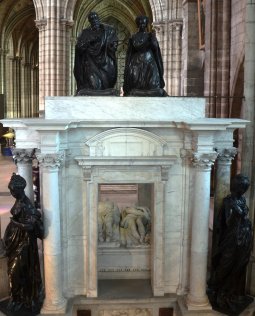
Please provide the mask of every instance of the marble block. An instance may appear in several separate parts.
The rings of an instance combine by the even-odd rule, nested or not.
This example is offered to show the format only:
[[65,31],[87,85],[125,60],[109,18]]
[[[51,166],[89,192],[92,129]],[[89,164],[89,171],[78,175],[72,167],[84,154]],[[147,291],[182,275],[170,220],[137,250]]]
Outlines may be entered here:
[[90,97],[45,97],[45,119],[63,119],[96,120],[135,121],[139,120],[146,121],[167,121],[191,119],[205,118],[205,99],[203,98],[163,97],[165,98],[153,97]]

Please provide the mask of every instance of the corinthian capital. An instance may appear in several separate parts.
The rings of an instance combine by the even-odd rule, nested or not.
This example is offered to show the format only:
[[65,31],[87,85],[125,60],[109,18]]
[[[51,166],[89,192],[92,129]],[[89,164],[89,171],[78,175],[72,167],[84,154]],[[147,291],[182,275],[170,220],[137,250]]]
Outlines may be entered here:
[[64,159],[64,152],[60,152],[58,153],[50,154],[46,154],[36,153],[36,156],[39,162],[40,166],[45,167],[43,168],[55,169],[60,167],[62,162]]
[[195,167],[198,168],[206,170],[210,170],[216,159],[218,154],[217,152],[213,152],[211,153],[194,153],[192,158],[192,162]]
[[26,149],[14,148],[12,151],[14,161],[16,162],[14,163],[24,163],[22,164],[31,163],[32,161],[33,156],[34,152],[34,149]]
[[231,160],[233,160],[237,153],[237,148],[233,147],[229,148],[216,148],[216,150],[218,154],[218,160],[222,161],[231,162]]

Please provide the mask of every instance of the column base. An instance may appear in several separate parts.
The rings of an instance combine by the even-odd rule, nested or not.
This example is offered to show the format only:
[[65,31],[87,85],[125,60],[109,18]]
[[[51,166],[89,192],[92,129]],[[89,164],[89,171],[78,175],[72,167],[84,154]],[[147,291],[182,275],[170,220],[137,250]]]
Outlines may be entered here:
[[191,311],[208,310],[212,310],[212,307],[207,296],[199,298],[193,297],[193,296],[189,294],[186,298],[186,303],[187,309]]
[[65,315],[67,306],[67,301],[64,297],[61,301],[56,303],[57,304],[49,303],[45,302],[40,312],[40,315]]
[[193,306],[193,309],[188,308],[187,302],[187,298],[185,297],[180,297],[177,302],[177,305],[179,309],[179,313],[177,313],[177,315],[184,316],[197,316],[199,312],[199,315],[208,316],[217,315],[219,314],[214,311],[213,311],[210,305],[208,307],[208,305],[203,307],[201,306],[197,307]]

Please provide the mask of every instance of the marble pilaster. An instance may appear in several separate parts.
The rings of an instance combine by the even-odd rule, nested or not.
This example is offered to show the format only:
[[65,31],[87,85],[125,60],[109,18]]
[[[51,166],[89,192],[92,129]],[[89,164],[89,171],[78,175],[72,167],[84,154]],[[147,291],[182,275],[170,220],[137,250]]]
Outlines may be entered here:
[[217,156],[217,152],[213,152],[209,153],[194,153],[192,161],[195,168],[195,177],[193,201],[194,207],[192,217],[191,249],[190,272],[190,284],[189,293],[187,297],[187,306],[189,310],[211,309],[206,292],[207,263],[208,247],[208,230],[209,216],[210,194],[210,178],[211,168]]
[[32,170],[32,158],[34,153],[34,149],[24,149],[16,148],[12,151],[14,158],[14,160],[17,166],[18,172],[18,174],[24,178],[26,180],[27,184],[25,190],[26,196],[30,199],[33,204],[34,200],[33,183]]
[[55,154],[41,154],[37,153],[37,158],[40,164],[42,180],[42,205],[44,217],[45,232],[44,247],[44,266],[45,288],[45,298],[41,313],[42,314],[58,314],[65,313],[66,305],[66,300],[63,296],[62,275],[62,253],[61,242],[60,219],[59,185],[58,173],[63,157],[63,153]]

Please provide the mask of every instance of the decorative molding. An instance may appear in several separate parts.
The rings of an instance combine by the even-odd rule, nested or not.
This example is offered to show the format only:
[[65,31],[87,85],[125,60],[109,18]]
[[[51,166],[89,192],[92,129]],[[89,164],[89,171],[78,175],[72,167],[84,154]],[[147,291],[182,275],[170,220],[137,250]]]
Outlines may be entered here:
[[157,157],[101,157],[95,157],[77,156],[73,158],[77,161],[77,162],[79,166],[83,167],[100,166],[160,166],[169,167],[174,164],[175,164],[177,160],[177,156],[173,155],[169,156]]
[[44,30],[47,24],[47,19],[42,19],[40,20],[35,20],[36,27],[37,27],[39,31],[40,31]]
[[169,170],[169,166],[161,166],[161,177],[162,181],[168,181]]
[[129,266],[125,267],[121,266],[117,267],[116,266],[114,267],[100,267],[98,271],[101,272],[129,272],[127,273],[134,272],[149,272],[151,271],[150,268],[140,267],[132,267],[134,266],[128,267]]
[[33,156],[35,152],[35,149],[28,149],[14,148],[12,151],[13,157],[15,164],[19,163],[26,164],[31,164],[32,162]]
[[217,160],[224,161],[229,162],[234,159],[238,151],[238,149],[234,147],[230,147],[232,148],[215,148],[215,150],[218,154]]
[[194,153],[192,159],[193,166],[197,168],[206,170],[210,170],[216,159],[218,155],[218,153],[217,152],[213,152],[211,153]]
[[83,173],[83,180],[85,181],[89,181],[91,180],[92,168],[91,166],[84,166],[82,167]]
[[61,24],[64,25],[69,28],[73,27],[74,23],[74,21],[63,18],[61,19],[60,20]]
[[[108,130],[98,134],[85,142],[85,145],[89,147],[90,151],[90,156],[97,157],[126,157],[133,156],[152,157],[156,156],[156,157],[164,155],[164,150],[167,144],[165,140],[158,136],[150,132],[141,129],[135,128],[117,128]],[[84,146],[84,142],[80,145]]]
[[153,314],[153,310],[148,308],[134,308],[132,309],[107,309],[99,310],[98,313],[99,316],[152,316]]
[[40,166],[51,169],[59,168],[61,165],[64,159],[64,152],[60,152],[58,153],[50,154],[46,154],[36,153],[36,156],[39,162]]

